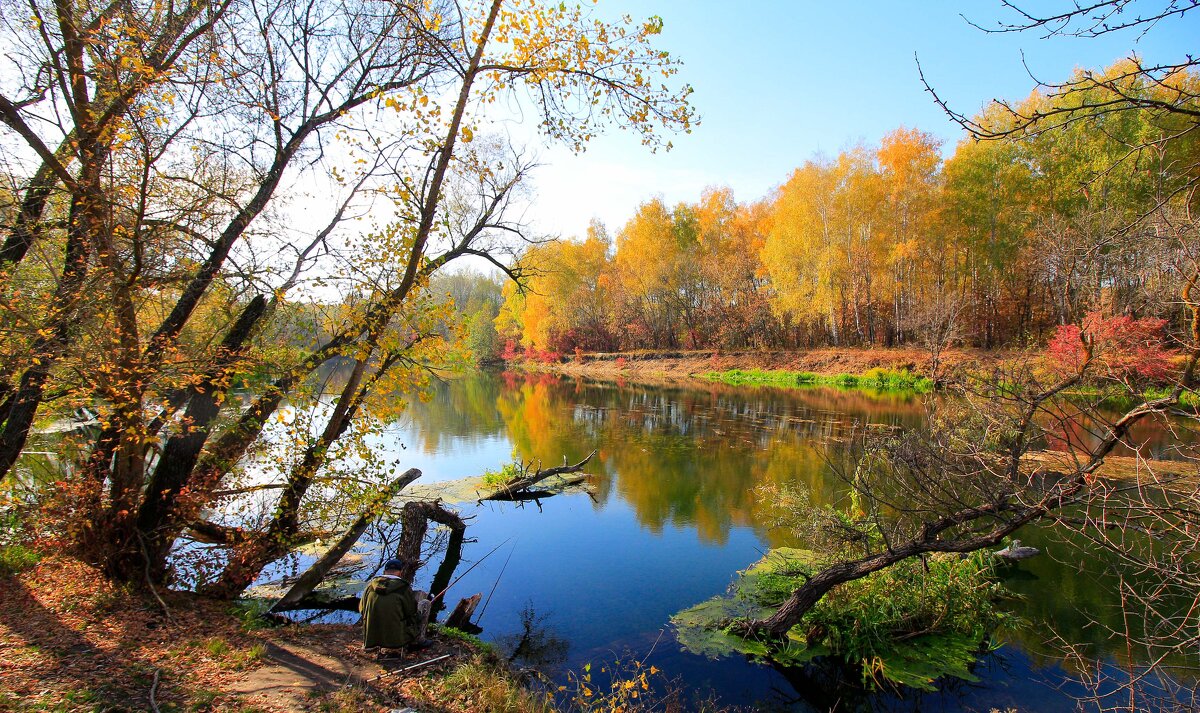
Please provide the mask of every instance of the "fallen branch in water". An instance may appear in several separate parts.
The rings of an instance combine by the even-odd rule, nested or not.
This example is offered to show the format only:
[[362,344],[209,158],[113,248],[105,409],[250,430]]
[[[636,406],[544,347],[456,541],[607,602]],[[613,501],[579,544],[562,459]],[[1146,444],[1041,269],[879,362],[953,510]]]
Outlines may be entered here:
[[[528,473],[529,465],[522,467],[522,475],[513,478],[503,484],[493,492],[479,498],[478,502],[489,500],[518,500],[523,493],[533,486],[553,476],[577,473],[595,456],[597,451],[593,450],[589,455],[579,462],[573,465],[569,465],[564,461],[562,466],[546,469],[539,469],[532,473]],[[568,480],[564,485],[576,484],[585,480],[586,476]]]

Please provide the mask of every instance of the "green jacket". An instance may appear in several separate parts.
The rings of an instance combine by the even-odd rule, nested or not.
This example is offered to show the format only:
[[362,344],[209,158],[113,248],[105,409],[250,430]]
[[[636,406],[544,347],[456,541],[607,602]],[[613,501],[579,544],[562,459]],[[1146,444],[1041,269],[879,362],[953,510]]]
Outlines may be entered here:
[[391,648],[403,647],[415,641],[419,633],[420,625],[415,595],[408,581],[399,578],[380,576],[369,582],[360,600],[359,609],[363,616],[364,647],[369,648],[380,646]]

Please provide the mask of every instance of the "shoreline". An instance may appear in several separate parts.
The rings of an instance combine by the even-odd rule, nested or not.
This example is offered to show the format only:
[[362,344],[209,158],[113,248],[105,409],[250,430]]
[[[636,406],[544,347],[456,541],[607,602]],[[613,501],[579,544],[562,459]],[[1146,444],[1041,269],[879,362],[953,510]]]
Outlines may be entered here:
[[[709,350],[685,351],[645,351],[622,353],[587,353],[550,363],[527,360],[508,362],[507,367],[608,381],[626,380],[649,384],[704,384],[721,383],[711,374],[737,371],[749,372],[772,371],[812,374],[824,381],[846,376],[860,376],[870,371],[909,372],[915,376],[928,378],[932,372],[932,357],[928,351],[914,348],[874,349],[847,348],[843,349],[822,348],[802,351],[747,351],[725,352]],[[974,350],[949,350],[941,355],[942,368],[983,368],[997,365],[1014,356],[1013,352]]]

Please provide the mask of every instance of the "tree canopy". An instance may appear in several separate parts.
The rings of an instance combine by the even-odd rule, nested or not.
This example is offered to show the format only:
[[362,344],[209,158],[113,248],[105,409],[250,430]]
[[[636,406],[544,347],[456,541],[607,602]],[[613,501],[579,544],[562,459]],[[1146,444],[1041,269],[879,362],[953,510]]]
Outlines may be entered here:
[[[694,121],[686,85],[671,85],[679,62],[654,46],[661,19],[605,21],[583,7],[526,0],[403,2],[323,2],[71,3],[49,0],[0,10],[0,38],[6,57],[0,97],[9,187],[0,260],[1,323],[5,336],[0,374],[0,473],[10,485],[30,477],[17,463],[37,419],[60,417],[81,406],[98,411],[97,426],[80,436],[77,462],[57,488],[65,542],[118,577],[170,578],[168,555],[183,536],[220,545],[215,571],[190,570],[211,594],[232,595],[248,585],[264,565],[312,535],[311,513],[355,515],[356,496],[399,472],[365,445],[388,391],[413,389],[447,352],[447,303],[427,289],[431,276],[455,259],[469,254],[501,264],[496,251],[525,234],[509,210],[532,163],[523,151],[484,135],[486,108],[511,95],[533,106],[544,137],[578,150],[597,133],[618,125],[655,149]],[[221,505],[252,455],[260,465],[262,512],[255,518],[221,518]],[[336,498],[319,485],[343,481]]]

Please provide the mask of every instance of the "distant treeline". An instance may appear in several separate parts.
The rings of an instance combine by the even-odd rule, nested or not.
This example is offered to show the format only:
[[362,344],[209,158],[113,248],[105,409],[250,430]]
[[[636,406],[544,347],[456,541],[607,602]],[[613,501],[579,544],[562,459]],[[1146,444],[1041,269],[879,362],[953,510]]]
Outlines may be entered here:
[[[708,188],[697,202],[667,206],[660,197],[646,201],[612,239],[604,225],[594,222],[583,240],[562,240],[529,247],[514,266],[525,278],[525,290],[508,283],[495,324],[501,344],[562,354],[577,350],[743,348],[929,344],[958,344],[987,348],[1045,342],[1058,325],[1076,323],[1088,312],[1178,320],[1182,233],[1196,232],[1194,191],[1200,148],[1194,122],[1176,112],[1141,111],[1106,114],[1099,109],[1047,131],[1019,131],[1004,140],[963,139],[947,161],[935,136],[911,128],[896,129],[875,146],[862,145],[804,162],[782,185],[760,200],[740,204],[728,188]],[[1151,98],[1174,89],[1145,81],[1120,63],[1104,71],[1113,76],[1129,75],[1126,93]],[[1012,111],[994,104],[974,120],[997,132],[1014,122]],[[1063,100],[1035,92],[1019,108],[1022,113],[1047,111]],[[1192,72],[1172,81],[1195,89],[1200,81]],[[1071,96],[1070,101],[1103,104],[1103,97]]]

